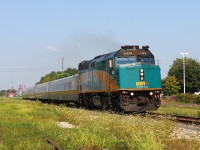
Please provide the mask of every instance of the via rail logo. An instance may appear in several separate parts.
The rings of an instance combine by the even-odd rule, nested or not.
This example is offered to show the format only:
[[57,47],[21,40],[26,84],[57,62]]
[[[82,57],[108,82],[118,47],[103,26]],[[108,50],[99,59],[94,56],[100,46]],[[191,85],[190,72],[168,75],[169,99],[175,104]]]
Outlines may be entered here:
[[139,88],[148,88],[148,82],[142,81],[138,82],[136,82],[136,87]]

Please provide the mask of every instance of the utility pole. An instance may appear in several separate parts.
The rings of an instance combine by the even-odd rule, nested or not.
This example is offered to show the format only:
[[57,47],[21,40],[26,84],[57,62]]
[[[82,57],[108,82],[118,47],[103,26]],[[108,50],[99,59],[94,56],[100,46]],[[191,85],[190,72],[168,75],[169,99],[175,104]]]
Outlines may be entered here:
[[12,77],[12,73],[10,69],[10,89],[13,89],[13,84]]
[[63,71],[63,67],[64,61],[64,57],[62,57],[62,73]]
[[188,53],[183,53],[183,52],[179,54],[183,55],[183,74],[184,88],[184,95],[185,93],[185,55],[188,55]]

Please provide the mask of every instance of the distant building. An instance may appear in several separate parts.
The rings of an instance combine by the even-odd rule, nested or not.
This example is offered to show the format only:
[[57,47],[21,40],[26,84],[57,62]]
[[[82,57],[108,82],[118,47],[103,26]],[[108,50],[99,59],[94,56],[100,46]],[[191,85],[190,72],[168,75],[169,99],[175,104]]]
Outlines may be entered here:
[[9,97],[15,97],[17,92],[15,89],[8,89],[6,93],[6,96]]

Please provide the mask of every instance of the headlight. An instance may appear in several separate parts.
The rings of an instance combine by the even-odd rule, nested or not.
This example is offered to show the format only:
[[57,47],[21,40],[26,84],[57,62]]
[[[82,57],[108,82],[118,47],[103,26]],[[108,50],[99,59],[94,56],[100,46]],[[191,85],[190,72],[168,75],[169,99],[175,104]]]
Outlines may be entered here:
[[133,96],[134,94],[135,93],[131,92],[130,95]]
[[122,91],[122,94],[127,94],[129,92],[125,91]]
[[152,96],[153,94],[153,92],[148,93]]

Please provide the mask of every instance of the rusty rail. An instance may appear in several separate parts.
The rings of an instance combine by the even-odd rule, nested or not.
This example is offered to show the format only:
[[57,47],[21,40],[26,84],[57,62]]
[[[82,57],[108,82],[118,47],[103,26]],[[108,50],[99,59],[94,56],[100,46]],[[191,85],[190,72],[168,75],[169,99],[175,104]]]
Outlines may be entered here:
[[62,150],[54,141],[47,137],[44,137],[45,140],[54,147],[55,150]]
[[190,123],[199,124],[200,124],[200,118],[193,117],[179,116],[175,116],[176,120],[180,122]]
[[168,119],[173,120],[178,122],[182,122],[187,123],[200,125],[200,118],[194,117],[183,116],[179,116],[168,114],[161,114],[152,112],[148,112],[148,116],[149,115],[153,118],[159,118],[161,116],[167,117]]

